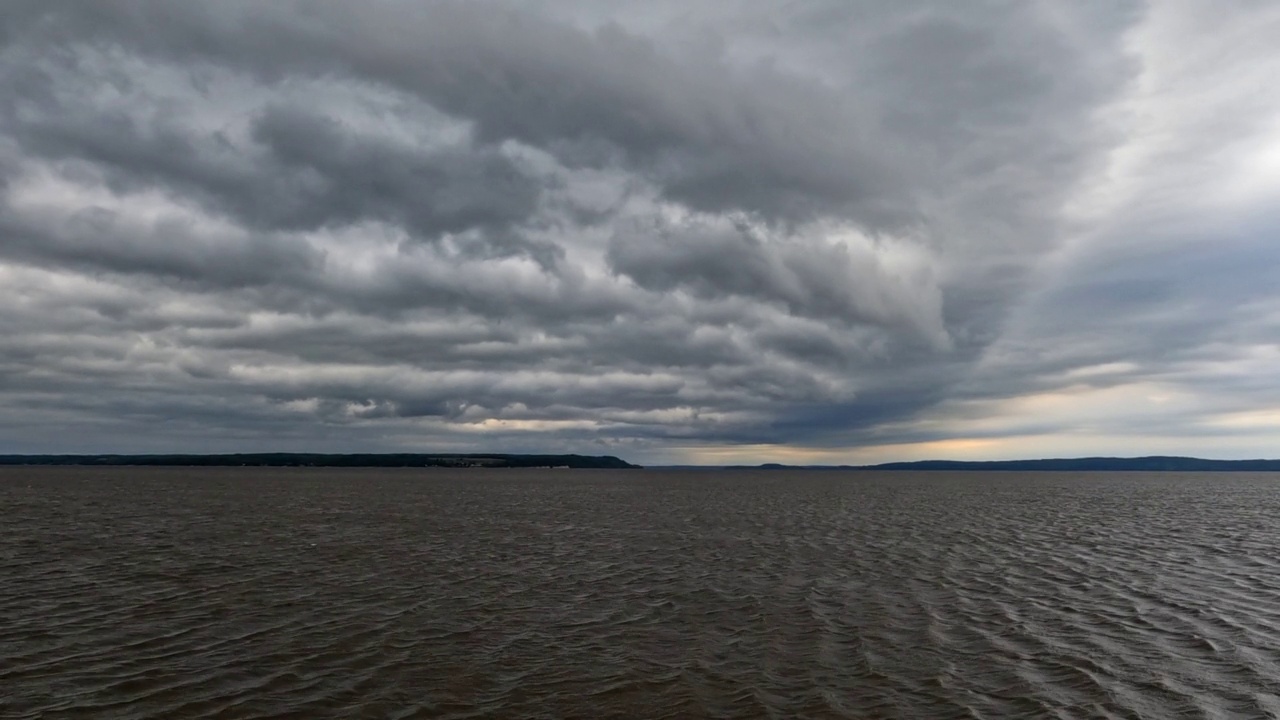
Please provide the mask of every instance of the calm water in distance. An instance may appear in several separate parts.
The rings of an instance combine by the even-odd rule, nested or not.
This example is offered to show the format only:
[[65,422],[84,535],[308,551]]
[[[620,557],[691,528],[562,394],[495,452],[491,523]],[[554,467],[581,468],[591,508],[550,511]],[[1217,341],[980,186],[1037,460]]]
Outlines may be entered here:
[[1280,715],[1280,475],[1212,474],[897,473],[676,471],[0,468],[0,718],[158,718],[1266,718]]

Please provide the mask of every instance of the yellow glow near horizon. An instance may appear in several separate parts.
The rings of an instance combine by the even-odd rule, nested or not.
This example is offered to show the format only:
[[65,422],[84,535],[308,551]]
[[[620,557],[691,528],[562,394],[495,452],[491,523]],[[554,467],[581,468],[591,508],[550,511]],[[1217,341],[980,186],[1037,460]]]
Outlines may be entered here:
[[[1103,387],[1081,384],[1053,391],[1000,399],[943,403],[926,416],[891,428],[895,433],[925,435],[940,439],[840,447],[813,448],[776,444],[704,447],[690,446],[677,451],[681,463],[710,465],[775,463],[799,465],[856,465],[936,459],[971,460],[1004,460],[1055,457],[1170,455],[1193,455],[1225,458],[1262,457],[1274,454],[1275,433],[1280,427],[1280,408],[1222,413],[1205,417],[1199,413],[1209,407],[1209,400],[1185,387],[1165,383],[1137,382]],[[1212,452],[1188,444],[1207,426],[1238,431],[1232,438],[1215,437]],[[1185,413],[1188,418],[1185,428],[1166,424],[1170,413]]]
[[751,464],[774,463],[808,465],[872,464],[902,460],[937,459],[969,459],[973,454],[999,450],[1010,438],[956,438],[916,443],[906,443],[848,448],[810,448],[771,444],[760,444],[733,446],[691,447],[682,449],[682,462],[699,465]]

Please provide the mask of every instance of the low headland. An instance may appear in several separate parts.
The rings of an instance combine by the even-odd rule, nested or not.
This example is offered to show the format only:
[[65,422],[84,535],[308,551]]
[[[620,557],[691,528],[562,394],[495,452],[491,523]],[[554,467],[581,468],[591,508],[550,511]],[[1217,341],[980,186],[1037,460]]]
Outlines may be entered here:
[[452,468],[561,468],[632,469],[641,467],[612,456],[586,456],[574,454],[549,455],[543,454],[452,454],[373,453],[351,454],[287,453],[242,453],[237,454],[75,455],[0,455],[0,465],[87,466],[198,466],[221,467],[246,466],[269,467],[429,467]]

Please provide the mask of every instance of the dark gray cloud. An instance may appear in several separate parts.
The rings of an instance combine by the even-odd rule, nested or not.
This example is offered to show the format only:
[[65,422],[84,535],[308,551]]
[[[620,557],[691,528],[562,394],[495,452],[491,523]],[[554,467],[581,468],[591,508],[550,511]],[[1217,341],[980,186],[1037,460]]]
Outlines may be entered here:
[[[1280,319],[1267,294],[1276,281],[1267,202],[1276,175],[1246,149],[1270,146],[1272,109],[1223,78],[1276,64],[1263,37],[1274,17],[1126,4],[799,2],[781,13],[774,3],[480,2],[44,2],[8,2],[0,17],[0,281],[8,308],[0,317],[3,450],[507,448],[615,452],[644,460],[703,458],[688,448],[782,446],[818,452],[959,438],[1039,437],[1084,421],[1074,404],[1057,419],[1019,420],[1029,397],[1105,398],[1157,387],[1182,400],[1168,437],[1255,422],[1272,386],[1251,375]],[[1217,67],[1178,66],[1171,49],[1197,21],[1248,50]],[[1234,120],[1216,121],[1168,88],[1212,88]],[[1194,160],[1215,147],[1212,177],[1196,175]],[[1194,387],[1222,390],[1217,402],[1188,401]]]
[[854,242],[797,242],[790,238],[765,239],[762,231],[738,224],[720,227],[699,222],[673,227],[661,223],[623,229],[611,239],[606,256],[613,271],[630,279],[647,290],[667,293],[680,290],[702,300],[726,297],[743,297],[779,305],[794,317],[816,317],[835,324],[866,324],[885,327],[915,327],[923,334],[933,335],[935,340],[943,343],[938,291],[930,268],[907,250],[904,258],[885,257],[874,242],[855,236]]
[[411,147],[400,147],[372,138],[353,136],[337,121],[295,108],[270,107],[253,123],[253,135],[283,167],[270,169],[291,181],[285,197],[268,197],[265,203],[278,208],[279,216],[264,208],[258,213],[289,228],[311,229],[372,218],[396,222],[408,228],[417,237],[432,239],[444,233],[456,233],[477,227],[504,226],[526,220],[535,211],[540,187],[513,162],[493,149],[468,146],[420,155]]
[[69,211],[65,208],[21,208],[10,206],[0,221],[0,256],[31,264],[135,274],[161,275],[193,283],[232,287],[265,284],[301,278],[317,270],[324,260],[313,247],[289,238],[256,236],[234,228],[203,228],[181,216],[141,222],[110,208],[88,207]]
[[159,187],[199,203],[212,212],[231,216],[238,223],[261,232],[300,232],[369,221],[394,222],[422,241],[434,241],[442,234],[484,229],[486,239],[511,237],[505,230],[530,218],[536,210],[541,187],[517,162],[492,146],[478,147],[466,137],[453,144],[427,148],[353,128],[321,112],[272,102],[245,121],[244,137],[235,137],[235,130],[191,127],[163,109],[173,98],[155,102],[150,112],[140,114],[132,104],[116,103],[105,108],[91,96],[70,93],[19,112],[10,130],[28,152],[52,161],[76,165],[82,173],[98,175],[104,185],[120,193]]

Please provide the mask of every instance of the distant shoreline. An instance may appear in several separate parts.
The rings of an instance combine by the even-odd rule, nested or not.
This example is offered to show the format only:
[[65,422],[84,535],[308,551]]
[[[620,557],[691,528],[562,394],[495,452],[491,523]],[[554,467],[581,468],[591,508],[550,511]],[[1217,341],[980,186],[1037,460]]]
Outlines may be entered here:
[[1146,456],[1133,458],[1099,457],[985,461],[932,460],[887,463],[872,465],[784,465],[774,463],[751,466],[725,466],[725,469],[746,470],[821,470],[934,471],[995,471],[1116,472],[1140,471],[1155,472],[1280,472],[1280,459],[1220,460],[1172,456]]
[[[568,454],[454,453],[234,453],[230,454],[18,454],[0,455],[0,466],[163,467],[256,467],[492,469],[497,468],[610,469],[644,469],[614,456],[593,456]],[[680,465],[650,466],[656,470],[842,471],[940,471],[1165,472],[1280,472],[1280,459],[1221,460],[1172,456],[1146,456],[1132,458],[1110,457],[1063,458],[983,461],[931,460],[883,463],[872,465],[791,465],[777,464],[709,466],[705,465]]]
[[297,453],[235,453],[231,454],[79,455],[0,455],[0,466],[82,466],[105,467],[130,466],[229,467],[291,467],[368,468],[389,467],[486,468],[637,469],[641,467],[612,456],[601,456],[486,453],[472,454],[369,453],[347,454]]

